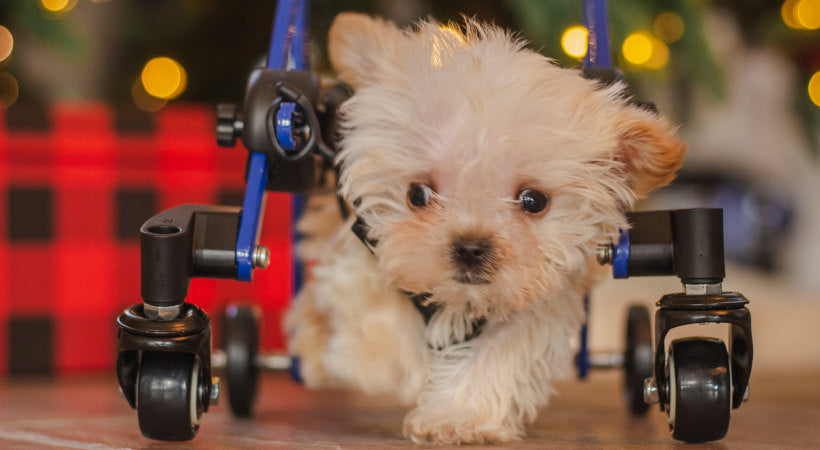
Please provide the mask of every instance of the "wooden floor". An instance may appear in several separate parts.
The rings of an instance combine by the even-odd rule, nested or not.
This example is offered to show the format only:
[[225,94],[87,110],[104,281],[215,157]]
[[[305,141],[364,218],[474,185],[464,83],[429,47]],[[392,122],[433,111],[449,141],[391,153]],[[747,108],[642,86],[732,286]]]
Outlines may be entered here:
[[[388,400],[338,392],[314,392],[292,383],[285,374],[264,374],[256,417],[249,420],[231,418],[225,401],[204,416],[200,432],[193,441],[172,446],[178,448],[407,448],[415,446],[400,435],[404,409]],[[169,444],[150,441],[140,436],[136,415],[119,396],[113,374],[35,381],[0,381],[0,448],[28,447],[37,448],[171,448]],[[665,415],[653,408],[645,419],[633,419],[626,414],[620,399],[620,373],[599,371],[586,381],[565,381],[559,387],[560,393],[531,427],[526,440],[495,448],[665,448],[679,446],[668,435]],[[820,448],[820,373],[794,373],[782,372],[752,376],[751,401],[734,412],[727,437],[718,443],[687,448]]]
[[[820,311],[818,292],[799,290],[790,281],[728,266],[726,288],[743,292],[750,299],[754,328],[754,362],[749,403],[734,411],[727,437],[716,443],[686,448],[820,448],[820,344],[820,327],[816,326]],[[196,438],[175,448],[411,448],[415,446],[400,435],[405,409],[388,400],[338,392],[311,392],[291,382],[285,374],[264,374],[255,419],[238,421],[229,414],[226,400],[203,417],[201,430]],[[46,380],[13,381],[0,379],[0,448],[171,448],[169,444],[150,441],[140,435],[136,414],[119,395],[113,371],[104,374]],[[645,419],[633,419],[626,413],[621,401],[619,372],[595,372],[589,381],[567,380],[557,387],[560,393],[531,426],[526,440],[496,448],[669,448],[681,445],[669,437],[665,414],[653,408]],[[622,347],[624,315],[628,305],[640,301],[651,308],[659,294],[679,289],[676,279],[660,278],[609,280],[592,294],[591,349],[608,350]],[[704,327],[697,325],[699,335]]]

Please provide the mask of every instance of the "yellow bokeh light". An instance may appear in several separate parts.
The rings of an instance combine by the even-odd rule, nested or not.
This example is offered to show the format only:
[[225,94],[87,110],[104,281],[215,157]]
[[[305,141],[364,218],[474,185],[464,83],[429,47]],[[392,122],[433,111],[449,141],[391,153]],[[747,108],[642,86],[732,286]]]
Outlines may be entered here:
[[799,0],[794,7],[793,13],[796,21],[801,27],[810,30],[815,30],[820,28],[820,0]]
[[787,26],[794,29],[799,29],[803,27],[797,22],[795,15],[795,11],[797,4],[799,0],[785,0],[781,7],[781,15],[782,19]]
[[668,63],[670,55],[669,49],[665,43],[657,39],[652,39],[652,50],[650,58],[643,65],[649,69],[656,70],[663,68]]
[[816,71],[810,79],[808,86],[808,93],[811,100],[816,106],[820,107],[820,71]]
[[13,37],[10,31],[4,26],[0,25],[0,62],[4,61],[11,55],[13,48],[14,44]]
[[134,103],[139,109],[148,112],[155,112],[160,110],[167,104],[167,100],[161,99],[150,95],[144,88],[143,84],[140,79],[137,79],[132,86],[131,92]]
[[76,4],[76,0],[40,0],[40,4],[43,9],[49,12],[54,13],[62,13],[70,11]]
[[677,14],[673,12],[663,12],[655,20],[653,26],[653,32],[659,39],[666,43],[674,43],[681,39],[684,33],[685,27],[682,18]]
[[9,72],[0,72],[0,109],[6,109],[13,105],[18,98],[19,88],[17,81]]
[[187,75],[183,67],[176,61],[167,57],[158,57],[149,61],[144,67],[140,78],[146,92],[155,97],[168,100],[178,97],[185,89],[187,85]]
[[636,65],[641,65],[647,62],[652,55],[653,45],[653,38],[648,33],[641,31],[629,34],[622,45],[622,53],[625,59],[630,63]]
[[588,31],[585,27],[578,25],[567,28],[564,32],[561,39],[561,44],[564,52],[570,56],[580,59],[586,55],[588,48]]

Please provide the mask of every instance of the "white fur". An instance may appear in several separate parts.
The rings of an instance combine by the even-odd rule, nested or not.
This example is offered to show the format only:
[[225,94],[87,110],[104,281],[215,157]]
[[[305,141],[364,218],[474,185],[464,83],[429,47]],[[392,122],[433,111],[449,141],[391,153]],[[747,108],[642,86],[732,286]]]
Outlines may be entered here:
[[[295,301],[287,320],[291,350],[302,357],[304,377],[309,387],[350,386],[369,392],[391,392],[414,405],[404,421],[404,433],[416,442],[453,443],[503,442],[523,437],[525,427],[546,403],[554,380],[566,374],[572,363],[570,341],[583,319],[581,299],[593,276],[589,268],[598,244],[611,241],[625,224],[622,211],[652,188],[670,181],[683,156],[684,147],[664,118],[628,104],[619,85],[602,88],[573,70],[562,69],[497,28],[468,20],[464,34],[423,21],[415,32],[397,30],[391,23],[346,13],[337,19],[330,31],[330,57],[341,78],[356,87],[356,94],[342,106],[344,131],[340,156],[342,194],[371,228],[367,237],[378,241],[373,256],[352,234],[347,223],[324,246],[309,283]],[[458,281],[464,269],[453,261],[453,242],[466,236],[479,236],[491,245],[492,258],[483,284]],[[517,196],[522,189],[535,189],[550,194],[549,208],[542,213],[525,213]],[[403,291],[431,294],[428,301],[440,307],[427,325]],[[430,204],[421,208],[408,203],[408,187],[413,183],[428,183],[434,190]],[[480,318],[486,321],[477,337],[464,341]]]

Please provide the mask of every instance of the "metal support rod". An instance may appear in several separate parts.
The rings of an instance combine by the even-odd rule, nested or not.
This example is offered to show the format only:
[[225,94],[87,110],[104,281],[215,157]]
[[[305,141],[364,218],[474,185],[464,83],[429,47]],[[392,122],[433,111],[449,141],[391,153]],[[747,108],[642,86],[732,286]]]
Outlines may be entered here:
[[611,59],[608,28],[607,5],[606,0],[585,0],[584,5],[584,19],[586,27],[588,31],[588,49],[584,65],[588,67],[610,67],[612,64]]
[[[304,0],[280,0],[277,5],[266,64],[268,69],[291,69],[302,70],[308,67],[309,58],[306,35],[307,31],[308,1]],[[249,155],[248,176],[237,242],[236,255],[238,270],[238,279],[242,281],[250,281],[252,277],[252,270],[259,265],[254,265],[254,253],[261,225],[264,206],[264,198],[270,167],[267,153],[256,152]],[[300,204],[299,200],[293,203]]]
[[253,153],[249,156],[250,160],[245,195],[237,240],[236,254],[237,266],[237,279],[241,281],[250,281],[253,268],[253,254],[258,236],[264,204],[264,196],[269,170],[269,164],[267,154],[261,153]]

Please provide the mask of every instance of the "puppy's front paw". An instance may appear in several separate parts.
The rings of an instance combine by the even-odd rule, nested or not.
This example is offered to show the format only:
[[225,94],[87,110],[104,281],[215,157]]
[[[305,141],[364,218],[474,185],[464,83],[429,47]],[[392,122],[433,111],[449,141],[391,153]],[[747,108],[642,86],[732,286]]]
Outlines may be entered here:
[[523,431],[509,424],[483,420],[475,418],[441,414],[427,415],[421,412],[417,408],[409,413],[405,419],[403,431],[406,437],[417,443],[448,444],[467,444],[500,443],[521,439]]
[[288,347],[290,354],[299,358],[299,375],[307,386],[313,388],[334,387],[333,381],[329,376],[322,360],[331,332],[327,316],[319,311],[312,303],[313,299],[309,297],[306,290],[293,302],[292,307],[287,316],[285,326],[289,334]]

